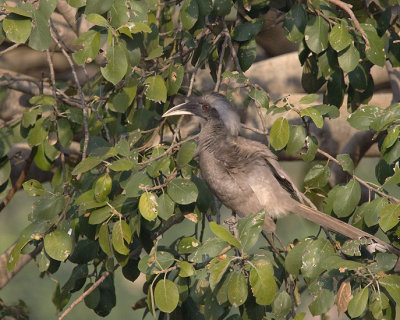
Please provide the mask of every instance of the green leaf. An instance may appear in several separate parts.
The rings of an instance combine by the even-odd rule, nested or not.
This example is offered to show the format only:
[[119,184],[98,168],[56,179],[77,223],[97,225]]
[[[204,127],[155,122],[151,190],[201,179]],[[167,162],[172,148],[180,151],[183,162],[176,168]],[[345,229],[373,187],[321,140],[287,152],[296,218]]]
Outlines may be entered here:
[[214,222],[210,222],[210,224],[209,225],[211,230],[216,236],[232,245],[233,246],[240,249],[242,246],[238,239],[237,239],[227,230],[223,227]]
[[184,68],[182,65],[178,64],[171,64],[169,68],[168,69],[168,76],[166,80],[167,93],[169,96],[177,94],[182,84],[183,79],[184,75]]
[[68,148],[70,145],[73,139],[73,132],[71,128],[70,122],[67,119],[63,118],[59,118],[57,121],[57,128],[58,138],[60,143],[64,148]]
[[2,21],[2,25],[3,29],[6,34],[7,38],[11,41],[17,43],[25,43],[29,37],[31,33],[32,26],[31,24],[31,20],[20,16],[14,15],[9,15]]
[[62,261],[66,260],[71,253],[73,245],[72,239],[70,235],[66,232],[60,229],[57,229],[52,232],[46,235],[44,239],[44,247],[48,255],[53,259],[58,261]]
[[394,170],[394,174],[391,176],[386,178],[384,184],[385,188],[387,186],[397,185],[400,184],[400,171],[399,164],[397,161],[395,164]]
[[89,0],[91,1],[87,1],[84,13],[87,15],[91,13],[96,13],[101,15],[102,14],[108,11],[109,11],[113,4],[113,0]]
[[313,241],[310,245],[305,248],[305,251],[302,257],[302,262],[301,271],[304,277],[311,280],[317,278],[325,269],[323,262],[330,256],[334,255],[334,249],[329,241],[325,239],[318,238],[318,239]]
[[396,305],[400,305],[400,276],[398,275],[392,274],[394,275],[389,275],[379,278],[379,284],[383,286],[389,293],[391,297],[392,297],[396,304]]
[[231,306],[237,307],[245,303],[247,299],[248,293],[247,282],[243,275],[241,273],[235,272],[235,274],[234,272],[230,278],[230,279],[228,287],[228,296],[229,302],[233,305]]
[[158,197],[158,216],[164,220],[168,220],[174,213],[174,203],[170,197],[165,193],[164,193]]
[[258,106],[268,109],[269,105],[269,99],[267,93],[263,90],[253,88],[250,92],[249,95],[249,97],[253,99]]
[[199,14],[199,10],[198,5],[196,0],[185,0],[180,11],[180,18],[182,22],[183,27],[188,30],[192,28],[194,26],[198,19]]
[[32,22],[33,28],[30,35],[29,44],[30,47],[36,50],[41,51],[48,49],[52,42],[50,30],[50,26],[48,22],[49,16],[42,13],[40,9],[33,12]]
[[338,217],[347,217],[352,213],[359,202],[361,198],[361,189],[360,185],[356,180],[352,179],[346,186],[340,186],[337,191],[335,196],[335,200],[333,204],[333,209],[335,213]]
[[334,293],[330,290],[324,289],[322,289],[316,299],[309,305],[309,309],[311,313],[313,316],[320,315],[329,311],[333,305],[335,301],[335,297]]
[[243,72],[249,69],[255,60],[256,58],[257,45],[255,39],[251,39],[250,41],[244,42],[241,43],[237,54],[239,61],[240,66]]
[[392,147],[399,137],[400,129],[399,127],[392,127],[387,130],[387,134],[382,144],[381,148],[384,153],[388,148]]
[[380,38],[375,28],[370,24],[363,24],[362,26],[367,36],[369,43],[366,47],[366,52],[365,52],[367,59],[371,61],[372,63],[382,67],[384,66],[386,60],[385,47],[387,36],[385,35]]
[[243,250],[246,251],[250,250],[256,243],[262,230],[264,223],[265,213],[263,209],[262,211],[250,215],[244,218],[238,220],[238,227],[239,237]]
[[163,279],[158,281],[155,288],[154,293],[155,302],[157,306],[162,312],[171,313],[177,307],[179,300],[179,293],[178,289],[175,284],[171,281],[167,279]]
[[319,97],[319,95],[314,93],[312,94],[307,95],[303,97],[299,100],[300,105],[301,104],[310,104],[316,101]]
[[178,167],[181,168],[187,164],[192,160],[196,150],[197,146],[197,144],[193,141],[187,141],[181,145],[176,158],[177,164]]
[[49,123],[47,118],[41,118],[36,121],[36,122],[34,127],[30,130],[27,138],[27,142],[28,142],[30,146],[37,146],[43,143],[43,141],[47,138],[48,134],[48,125]]
[[380,211],[379,216],[379,225],[384,232],[385,232],[391,229],[397,225],[399,221],[400,213],[400,204],[388,204]]
[[54,221],[58,214],[62,212],[65,204],[65,198],[61,195],[50,194],[40,198],[32,204],[32,214],[30,214],[29,219],[33,221],[45,220]]
[[192,237],[185,237],[181,239],[178,245],[178,252],[182,254],[186,254],[191,253],[197,250],[201,244],[196,238]]
[[127,196],[130,197],[137,197],[144,192],[144,189],[153,185],[152,179],[149,176],[146,172],[147,171],[140,171],[135,174],[131,176],[124,187]]
[[223,256],[215,258],[210,262],[209,269],[210,276],[209,278],[209,282],[211,290],[214,291],[216,287],[220,282],[222,278],[229,266],[232,260],[232,258],[226,256]]
[[348,305],[348,309],[347,310],[351,318],[356,318],[362,315],[367,305],[369,293],[369,291],[367,287],[365,287],[357,292],[350,301]]
[[378,115],[382,114],[382,109],[376,106],[364,106],[366,107],[362,107],[351,114],[349,116],[347,120],[350,124],[350,125],[356,129],[361,130],[368,130],[370,127],[370,125],[374,119],[376,119]]
[[163,79],[160,75],[158,75],[147,78],[144,83],[147,86],[145,90],[146,96],[146,98],[155,102],[166,102],[167,96],[167,89],[165,83]]
[[273,302],[272,307],[272,311],[276,319],[281,319],[285,318],[287,314],[291,311],[292,302],[291,298],[287,292],[285,291],[281,291],[277,296]]
[[280,150],[284,148],[287,144],[289,140],[289,126],[288,122],[286,118],[281,117],[277,119],[276,119],[271,128],[270,134],[270,138],[271,146],[276,150]]
[[102,161],[100,158],[96,157],[88,157],[86,158],[76,165],[72,172],[73,175],[77,175],[88,171],[92,169],[101,163]]
[[318,143],[317,139],[313,136],[307,136],[306,138],[307,148],[308,148],[306,153],[301,155],[304,161],[309,162],[313,160],[314,160],[318,147]]
[[303,89],[308,93],[317,92],[326,81],[326,80],[318,66],[317,62],[317,58],[313,55],[309,55],[305,60],[303,67],[301,82]]
[[106,206],[99,209],[93,210],[90,214],[88,222],[93,225],[102,223],[103,222],[112,216],[111,208],[108,206]]
[[305,184],[312,188],[321,188],[325,186],[327,184],[330,177],[330,170],[328,166],[320,164],[317,164],[312,167],[309,170],[306,174],[306,175],[304,179]]
[[194,267],[189,263],[185,261],[178,261],[177,264],[180,270],[179,271],[179,277],[189,277],[193,275],[195,271],[194,272]]
[[321,114],[317,110],[312,107],[308,107],[308,108],[302,110],[301,112],[301,116],[309,116],[313,121],[318,128],[322,128],[323,126],[323,119]]
[[132,103],[134,98],[136,97],[138,81],[134,78],[130,78],[119,93],[112,95],[110,100],[108,103],[109,108],[113,111],[116,112],[125,113],[129,107]]
[[220,17],[223,17],[229,14],[233,5],[232,0],[213,0],[213,10],[216,15]]
[[100,48],[100,44],[101,40],[100,33],[94,30],[90,30],[80,35],[80,36],[75,43],[82,45],[82,49],[71,54],[75,62],[79,65],[83,65],[83,64],[92,62],[98,54]]
[[112,232],[112,243],[115,250],[119,253],[123,255],[125,255],[129,254],[129,248],[126,246],[125,241],[129,244],[131,241],[132,233],[130,228],[128,224],[123,220],[119,220],[114,224]]
[[358,208],[361,210],[361,215],[363,216],[365,224],[369,227],[373,226],[378,224],[378,220],[379,214],[384,207],[388,204],[388,200],[384,198],[375,198],[373,201],[364,203]]
[[349,82],[352,87],[360,91],[364,91],[367,89],[368,83],[368,79],[369,73],[368,75],[366,71],[361,64],[358,64],[355,69],[348,73]]
[[338,53],[338,59],[339,65],[345,73],[346,72],[350,72],[355,69],[359,62],[360,56],[360,54],[356,47],[352,44],[350,46],[343,50],[339,52]]
[[125,50],[121,44],[115,44],[107,49],[107,65],[101,68],[101,72],[105,79],[109,81],[115,85],[123,78],[127,71],[128,65],[127,58]]
[[375,319],[384,319],[382,310],[389,308],[389,301],[388,297],[383,293],[381,292],[372,292],[369,299],[369,304],[368,308],[371,312]]
[[86,20],[94,24],[102,27],[106,27],[109,25],[106,19],[100,15],[95,13],[91,13],[86,16]]
[[274,272],[271,263],[264,259],[260,259],[253,262],[252,268],[250,272],[249,281],[251,285],[253,294],[256,299],[256,303],[260,305],[267,305],[271,304],[274,298],[276,293],[277,287],[274,277]]
[[305,39],[306,43],[310,50],[318,54],[327,49],[328,45],[329,24],[325,19],[320,16],[314,16],[309,19],[305,28]]
[[110,257],[112,253],[110,240],[109,235],[108,225],[106,224],[102,224],[99,230],[98,236],[99,238],[98,239],[100,247],[106,255]]
[[336,24],[332,29],[330,33],[329,34],[329,42],[334,50],[338,52],[344,49],[349,46],[352,42],[352,38],[349,33],[346,26],[343,24]]
[[192,181],[180,178],[176,178],[168,184],[167,191],[168,195],[170,196],[173,201],[179,204],[188,204],[192,203],[196,201],[198,196],[198,191],[196,185]]
[[112,164],[108,167],[112,170],[115,171],[129,171],[134,165],[134,163],[130,160],[126,158],[122,158],[110,163]]
[[351,174],[355,173],[354,172],[354,164],[351,158],[348,154],[340,154],[336,157],[343,169],[345,171]]
[[23,183],[23,189],[31,196],[42,196],[46,194],[46,190],[45,190],[40,182],[34,179],[31,179]]
[[305,10],[303,5],[297,3],[292,6],[290,10],[287,14],[283,25],[284,31],[285,29],[286,36],[290,41],[295,42],[300,42],[304,37],[304,31],[307,23],[307,19]]
[[94,194],[96,201],[101,202],[106,200],[107,199],[112,187],[112,180],[108,173],[105,174],[101,176],[95,181],[93,191],[94,189]]
[[307,246],[312,243],[312,239],[306,239],[303,241],[298,243],[289,251],[285,260],[285,269],[290,273],[296,276],[299,274],[299,271],[302,265],[302,257]]
[[14,7],[2,4],[2,7],[8,11],[17,15],[26,17],[31,18],[34,10],[34,7],[29,3],[18,3],[20,4],[15,7]]
[[139,202],[139,209],[140,213],[146,220],[151,221],[155,219],[158,215],[158,202],[157,195],[152,193],[153,192],[146,192],[141,195]]
[[294,154],[298,152],[304,147],[306,135],[306,132],[303,126],[290,124],[290,129],[289,140],[286,147],[286,153],[290,154],[290,155]]
[[215,257],[216,256],[220,255],[220,253],[228,247],[229,247],[229,244],[225,241],[219,238],[209,238],[206,242],[202,244],[199,248],[191,254],[188,258],[189,261],[197,263],[201,263],[209,260]]
[[251,39],[260,32],[264,24],[264,20],[262,19],[254,19],[254,21],[250,22],[245,22],[235,27],[233,31],[232,38],[233,39],[237,41],[247,41]]

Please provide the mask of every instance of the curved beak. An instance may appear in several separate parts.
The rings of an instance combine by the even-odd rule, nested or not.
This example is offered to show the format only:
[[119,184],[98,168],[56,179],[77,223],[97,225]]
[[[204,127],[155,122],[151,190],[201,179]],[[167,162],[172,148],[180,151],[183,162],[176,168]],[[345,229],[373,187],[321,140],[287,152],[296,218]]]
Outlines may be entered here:
[[200,106],[198,103],[192,102],[186,102],[173,107],[162,115],[162,117],[165,117],[179,115],[197,115]]

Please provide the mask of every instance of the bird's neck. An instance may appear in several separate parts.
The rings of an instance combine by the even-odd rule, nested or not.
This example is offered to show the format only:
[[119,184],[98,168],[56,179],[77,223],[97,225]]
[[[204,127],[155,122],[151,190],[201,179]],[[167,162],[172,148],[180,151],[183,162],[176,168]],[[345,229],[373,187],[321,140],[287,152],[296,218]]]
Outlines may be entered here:
[[222,150],[230,149],[234,144],[235,137],[231,135],[223,124],[219,121],[208,121],[203,124],[202,127],[199,138],[199,144],[200,150],[208,151],[212,153],[219,152]]

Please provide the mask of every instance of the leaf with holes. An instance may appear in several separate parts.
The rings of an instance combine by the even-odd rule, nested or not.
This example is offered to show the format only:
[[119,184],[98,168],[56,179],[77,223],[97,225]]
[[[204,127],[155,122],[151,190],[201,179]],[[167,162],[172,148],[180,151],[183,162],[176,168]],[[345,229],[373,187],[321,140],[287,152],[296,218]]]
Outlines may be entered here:
[[151,221],[155,219],[158,215],[158,199],[157,195],[151,192],[146,192],[141,195],[141,196],[139,200],[139,209],[140,213],[146,220]]

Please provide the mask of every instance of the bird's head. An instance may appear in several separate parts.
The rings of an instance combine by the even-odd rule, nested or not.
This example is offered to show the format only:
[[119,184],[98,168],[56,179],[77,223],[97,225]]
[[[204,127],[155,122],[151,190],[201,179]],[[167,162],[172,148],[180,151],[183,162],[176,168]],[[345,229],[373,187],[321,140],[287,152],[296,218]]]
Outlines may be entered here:
[[202,96],[201,98],[177,105],[163,114],[163,117],[178,115],[190,115],[197,116],[205,120],[206,123],[221,122],[232,136],[236,136],[239,134],[240,124],[240,119],[238,114],[235,109],[226,98],[224,95],[217,93],[212,93]]

